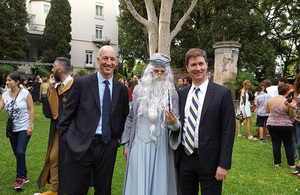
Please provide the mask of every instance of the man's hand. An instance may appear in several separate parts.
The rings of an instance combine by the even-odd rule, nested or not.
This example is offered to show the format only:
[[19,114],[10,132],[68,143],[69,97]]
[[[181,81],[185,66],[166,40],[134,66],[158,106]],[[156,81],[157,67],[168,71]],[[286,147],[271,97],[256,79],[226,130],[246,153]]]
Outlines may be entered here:
[[219,166],[218,165],[215,177],[217,181],[219,181],[223,180],[227,178],[228,170],[223,168]]
[[128,147],[123,149],[123,153],[124,159],[127,165],[128,150]]
[[165,115],[169,124],[172,126],[176,124],[177,122],[177,118],[173,112],[171,111],[165,110]]
[[55,79],[53,74],[50,75],[49,84],[49,89],[53,89],[54,88],[56,83],[57,83]]

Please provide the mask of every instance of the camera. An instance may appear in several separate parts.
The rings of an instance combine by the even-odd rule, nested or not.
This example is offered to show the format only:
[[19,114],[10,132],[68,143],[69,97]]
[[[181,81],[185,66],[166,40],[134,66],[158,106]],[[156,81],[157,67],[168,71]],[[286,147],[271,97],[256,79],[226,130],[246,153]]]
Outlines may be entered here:
[[289,103],[293,102],[291,101],[293,100],[289,97],[290,98],[287,98],[286,102]]

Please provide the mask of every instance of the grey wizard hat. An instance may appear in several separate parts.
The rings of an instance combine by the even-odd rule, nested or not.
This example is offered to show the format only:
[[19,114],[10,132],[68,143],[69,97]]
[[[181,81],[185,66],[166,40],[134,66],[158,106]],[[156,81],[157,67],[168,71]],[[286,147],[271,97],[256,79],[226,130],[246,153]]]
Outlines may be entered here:
[[154,66],[161,67],[169,67],[170,65],[171,58],[164,54],[160,53],[156,53],[152,55],[149,60],[150,60],[150,64]]

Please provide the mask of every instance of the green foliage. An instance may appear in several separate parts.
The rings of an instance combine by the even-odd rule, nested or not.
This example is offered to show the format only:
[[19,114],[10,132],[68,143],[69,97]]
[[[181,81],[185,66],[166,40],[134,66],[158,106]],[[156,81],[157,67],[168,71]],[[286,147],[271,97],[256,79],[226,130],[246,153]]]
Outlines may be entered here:
[[51,7],[47,16],[46,21],[46,25],[43,36],[45,51],[44,49],[42,60],[44,62],[50,63],[54,62],[57,57],[66,57],[70,59],[70,54],[71,47],[70,43],[71,39],[71,9],[70,4],[68,0],[51,0]]
[[[238,65],[238,69],[252,73],[254,74],[259,82],[265,79],[274,77],[274,73],[277,72],[282,76],[294,77],[295,73],[299,72],[300,68],[299,54],[300,46],[300,9],[298,1],[274,0],[255,0],[251,1],[245,0],[228,0],[224,1],[199,1],[190,16],[190,19],[186,21],[178,35],[172,40],[171,47],[171,67],[177,68],[181,68],[185,66],[184,58],[186,53],[190,48],[197,47],[205,50],[208,55],[208,62],[209,66],[214,66],[214,50],[212,46],[214,43],[222,41],[236,41],[242,43],[240,50]],[[127,9],[125,2],[121,1],[120,5],[119,34],[119,53],[125,56],[130,56],[124,59],[129,61],[129,57],[133,60],[140,59],[147,63],[145,55],[138,53],[142,51],[148,53],[140,47],[148,45],[146,29],[133,18]],[[171,27],[171,31],[184,14],[191,0],[174,1],[172,10]],[[136,9],[143,17],[147,18],[144,1],[133,0],[132,3]],[[155,5],[156,13],[159,13],[160,0],[155,0]]]
[[138,74],[142,74],[144,71],[146,67],[146,64],[145,63],[141,61],[137,61],[134,67],[133,72],[135,75]]
[[[145,62],[149,59],[149,47],[147,31],[144,26],[137,21],[135,19],[132,15],[127,8],[125,1],[120,1],[119,7],[120,11],[120,14],[117,19],[119,27],[118,43],[119,43],[118,51],[121,61],[130,61],[129,65],[134,65],[135,59],[139,59]],[[133,0],[132,2],[135,6],[136,9],[141,15],[146,16],[146,12],[145,7],[143,1]],[[132,70],[133,66],[128,66],[128,71],[130,72]]]
[[[270,28],[264,17],[260,14],[253,12],[253,6],[246,1],[243,0],[239,1],[228,0],[226,1],[216,1],[210,2],[204,1],[200,1],[195,8],[191,15],[191,19],[187,21],[182,31],[178,34],[173,42],[172,42],[174,46],[171,51],[173,67],[182,67],[184,64],[184,56],[187,50],[194,47],[203,48],[206,52],[207,50],[209,67],[214,65],[214,50],[212,46],[214,43],[224,41],[237,41],[243,44],[240,50],[238,65],[238,70],[245,70],[256,75],[258,80],[262,80],[268,76],[270,72],[274,73],[275,69],[275,53],[277,53],[265,34],[270,33]],[[178,60],[177,56],[181,56]]]
[[234,81],[236,84],[236,86],[241,88],[243,87],[243,83],[245,80],[249,80],[251,82],[251,86],[250,89],[253,89],[258,83],[258,81],[257,81],[255,76],[252,73],[248,72],[239,71],[237,75],[236,80]]
[[7,75],[17,70],[12,66],[3,64],[1,64],[0,67],[0,85],[4,85],[5,84]]
[[28,21],[28,14],[26,10],[26,0],[1,0],[0,5],[0,60],[23,60],[27,58],[26,52],[28,49],[29,43],[26,37],[27,33],[26,25]]
[[298,59],[300,54],[297,50],[299,51],[300,47],[300,11],[300,6],[299,1],[292,1],[280,0],[276,1],[268,0],[262,0],[258,10],[265,15],[264,16],[272,28],[272,32],[269,36],[274,46],[276,46],[277,55],[282,62],[282,76],[288,77],[293,75],[288,72],[288,67],[296,63],[294,75],[298,73],[300,69],[300,61],[296,59]]
[[78,76],[81,77],[79,76],[84,76],[88,75],[87,71],[84,69],[79,69],[77,72]]
[[50,77],[51,73],[48,69],[48,68],[42,65],[37,65],[35,66],[36,70],[35,68],[36,71],[36,75],[45,76]]
[[237,78],[235,80],[231,79],[229,79],[225,80],[224,85],[225,86],[229,88],[232,92],[236,93],[241,89],[243,88],[243,83],[245,80],[249,80],[251,83],[250,89],[249,90],[251,95],[254,89],[258,84],[258,82],[256,78],[253,74],[254,73],[239,71],[237,75],[234,73],[232,73],[232,77],[233,77]]
[[126,79],[126,77],[119,73],[115,73],[114,76],[117,80],[118,79],[121,78]]

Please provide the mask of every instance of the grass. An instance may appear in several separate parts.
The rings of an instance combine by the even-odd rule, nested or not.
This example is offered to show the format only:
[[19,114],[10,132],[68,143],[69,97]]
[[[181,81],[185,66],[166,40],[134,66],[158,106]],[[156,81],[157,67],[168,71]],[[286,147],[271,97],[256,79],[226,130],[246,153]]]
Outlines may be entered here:
[[[232,168],[229,172],[228,179],[223,182],[223,194],[269,194],[273,195],[294,194],[300,194],[300,180],[295,176],[290,175],[290,170],[287,164],[284,150],[282,148],[282,163],[280,167],[275,167],[273,164],[272,147],[269,139],[262,144],[257,141],[250,141],[245,138],[236,138],[234,144]],[[5,136],[5,130],[7,115],[4,109],[0,114],[0,165],[1,169],[0,176],[0,195],[19,194],[31,195],[37,192],[42,192],[47,190],[48,186],[42,190],[38,189],[36,182],[43,167],[48,143],[48,137],[50,120],[45,118],[42,113],[42,105],[35,105],[36,114],[35,119],[35,128],[26,152],[28,174],[30,182],[24,185],[24,191],[16,192],[11,185],[15,182],[16,162],[9,140]],[[119,148],[114,173],[112,188],[112,195],[122,195],[122,190],[125,168],[125,163],[122,156],[122,148]],[[254,135],[256,127],[254,127],[255,118],[253,116],[251,130]],[[246,124],[242,126],[242,133],[246,136]],[[91,188],[88,193],[93,195],[93,189]]]

